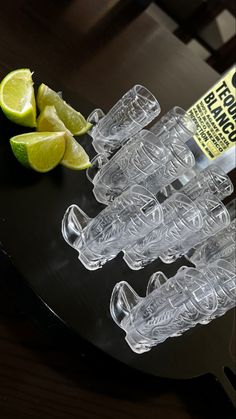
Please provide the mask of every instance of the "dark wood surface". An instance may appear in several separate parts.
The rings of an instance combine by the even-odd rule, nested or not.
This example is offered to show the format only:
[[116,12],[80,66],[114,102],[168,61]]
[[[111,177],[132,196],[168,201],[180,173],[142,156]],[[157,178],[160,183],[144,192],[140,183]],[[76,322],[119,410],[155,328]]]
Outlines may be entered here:
[[[144,13],[132,21],[116,18],[111,26],[108,16],[114,19],[114,13],[108,10],[117,2],[99,1],[65,1],[38,2],[22,0],[17,2],[9,1],[0,6],[0,53],[1,77],[14,68],[29,67],[35,72],[37,81],[43,81],[58,90],[63,90],[74,105],[82,104],[85,115],[91,110],[91,103],[106,109],[125,91],[135,83],[142,83],[151,89],[159,99],[164,111],[176,104],[187,107],[218,79],[217,74],[188,51],[188,49]],[[218,417],[229,417],[231,408],[225,396],[211,376],[186,382],[161,380],[135,372],[118,363],[91,347],[63,333],[54,334],[55,320],[50,322],[32,315],[37,322],[34,326],[30,319],[34,306],[34,296],[21,297],[23,285],[20,278],[15,279],[15,272],[1,259],[0,320],[0,417],[6,418],[95,418],[158,417]],[[14,205],[24,205],[16,191]],[[51,175],[51,181],[57,183],[58,175]],[[22,258],[26,257],[23,247],[20,251]],[[29,300],[33,302],[29,308],[25,302]]]

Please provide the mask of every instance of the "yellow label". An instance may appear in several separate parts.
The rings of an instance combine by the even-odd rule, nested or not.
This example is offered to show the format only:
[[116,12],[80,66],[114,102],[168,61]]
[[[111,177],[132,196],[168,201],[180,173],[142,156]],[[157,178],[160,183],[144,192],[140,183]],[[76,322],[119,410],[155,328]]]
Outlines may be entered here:
[[216,158],[235,145],[236,137],[236,99],[235,95],[236,85],[236,74],[235,67],[233,67],[206,93],[187,111],[197,125],[197,132],[193,137],[206,156],[211,160]]

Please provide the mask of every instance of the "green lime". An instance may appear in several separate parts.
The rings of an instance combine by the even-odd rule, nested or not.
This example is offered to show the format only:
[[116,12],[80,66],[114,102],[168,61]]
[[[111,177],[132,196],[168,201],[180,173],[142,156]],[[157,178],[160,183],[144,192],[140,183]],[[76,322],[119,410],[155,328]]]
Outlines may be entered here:
[[0,105],[3,111],[7,118],[16,123],[24,126],[31,127],[36,127],[36,106],[33,86],[32,75],[31,71],[28,69],[20,69],[11,72],[3,79],[0,85]]
[[70,138],[66,135],[66,149],[65,153],[61,162],[62,165],[68,168],[75,170],[82,170],[87,168],[91,166],[90,160],[88,155],[84,149],[73,137],[72,135]]
[[91,166],[90,162],[89,157],[83,148],[73,137],[70,132],[65,126],[59,117],[54,106],[46,106],[39,116],[37,120],[37,131],[64,131],[66,140],[66,148],[65,153],[61,162],[62,165],[71,169],[78,170],[86,169]]
[[37,119],[37,131],[42,132],[49,132],[62,131],[71,136],[71,133],[66,127],[62,121],[59,117],[56,110],[54,106],[46,106],[39,115]]
[[41,113],[46,106],[54,106],[59,117],[63,122],[67,129],[74,135],[80,135],[86,133],[90,129],[92,125],[86,121],[82,114],[74,109],[61,98],[59,94],[54,91],[44,84],[41,84],[38,90],[37,99],[37,104]]
[[46,172],[54,168],[58,164],[59,164],[65,152],[65,145],[66,141],[64,132],[33,132],[29,133],[20,135],[11,138],[10,142],[12,150],[15,156],[22,165],[29,167],[39,172]]

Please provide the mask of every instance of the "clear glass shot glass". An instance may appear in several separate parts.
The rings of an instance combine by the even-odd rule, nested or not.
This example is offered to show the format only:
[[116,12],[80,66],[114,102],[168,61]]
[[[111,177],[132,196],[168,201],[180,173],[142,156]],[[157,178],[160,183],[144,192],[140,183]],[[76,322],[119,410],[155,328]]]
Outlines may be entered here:
[[73,205],[68,208],[64,216],[62,223],[62,235],[68,244],[78,251],[79,255],[79,259],[86,268],[90,270],[94,270],[100,268],[108,261],[114,258],[123,248],[137,241],[139,237],[146,235],[154,228],[162,222],[163,216],[162,207],[153,195],[146,189],[138,185],[135,185],[118,197],[94,218],[92,219],[85,214],[80,207]]
[[104,114],[101,109],[96,109],[88,118],[88,122],[92,123],[93,126],[89,133],[93,139],[92,145],[97,152],[109,156],[117,149],[123,145],[130,137],[134,135],[147,125],[155,118],[159,115],[161,109],[159,103],[153,94],[146,88],[140,85],[136,85],[123,95],[123,97],[111,108],[107,114]]
[[197,267],[205,266],[214,261],[218,259],[223,259],[229,262],[235,263],[236,253],[236,219],[231,221],[230,225],[225,228],[213,236],[209,238],[202,243],[189,250],[184,256]]
[[[123,147],[109,160],[104,160],[107,158],[100,155],[96,156],[92,163],[92,167],[87,170],[87,175],[90,181],[92,181],[94,185],[93,192],[96,199],[100,202],[106,204],[113,201],[120,194],[134,184],[139,184],[145,177],[154,172],[170,158],[169,151],[155,136],[155,135],[146,130],[143,130],[138,133]],[[96,172],[95,165],[101,169]]]
[[195,160],[193,154],[187,146],[179,139],[173,139],[172,143],[164,145],[161,140],[149,131],[143,129],[123,147],[109,160],[103,155],[97,155],[92,162],[92,166],[87,171],[87,176],[94,185],[93,192],[96,199],[100,202],[107,204],[133,184],[140,184],[151,191],[153,194],[157,194],[159,190],[168,185],[185,171],[194,166]]
[[218,306],[217,294],[214,286],[209,279],[203,272],[193,268],[180,269],[174,277],[168,279],[160,272],[155,274],[155,278],[151,277],[147,296],[143,298],[139,297],[127,282],[122,281],[115,286],[113,290],[110,302],[110,312],[113,319],[117,324],[121,328],[126,332],[126,341],[133,351],[140,354],[150,350],[153,347],[163,342],[170,337],[180,336],[183,332],[193,327],[198,323],[202,322],[210,317],[216,310]]
[[185,195],[180,193],[175,193],[162,204],[163,216],[163,220],[161,224],[144,237],[137,240],[137,242],[123,249],[124,256],[123,257],[128,266],[133,270],[137,270],[141,269],[159,257],[162,252],[176,244],[176,245],[189,235],[194,235],[201,229],[203,221],[202,218],[202,214],[195,202]]
[[211,166],[196,174],[197,175],[178,191],[186,194],[192,199],[196,199],[204,194],[213,195],[217,196],[221,200],[227,196],[231,195],[234,189],[232,182],[227,174],[219,167],[215,165],[211,165]]
[[236,270],[235,259],[232,263],[222,259],[218,259],[209,265],[202,266],[201,270],[205,272],[212,284],[214,284],[215,290],[217,295],[218,303],[218,307],[208,318],[202,319],[201,324],[207,324],[212,320],[225,314],[227,311],[236,306]]
[[220,231],[225,228],[230,224],[230,215],[226,207],[220,200],[217,196],[206,195],[194,201],[196,203],[202,214],[203,223],[201,229],[190,235],[176,245],[170,247],[163,252],[159,255],[160,259],[165,263],[171,263],[180,257],[188,253],[190,249],[194,248],[194,247]]
[[184,142],[188,140],[196,133],[197,129],[196,125],[192,119],[185,110],[178,106],[175,106],[170,110],[155,123],[150,129],[150,131],[160,138],[164,143],[168,142],[172,142],[173,138],[180,138]]
[[[165,142],[164,144],[169,153],[166,153],[167,158],[165,163],[155,169],[153,173],[145,177],[140,183],[143,186],[150,190],[155,195],[159,192],[164,190],[167,186],[171,187],[171,183],[173,182],[185,173],[185,172],[193,167],[195,163],[195,159],[193,154],[189,148],[182,140],[174,137],[171,143]],[[167,195],[167,197],[176,191],[172,187],[170,192]]]
[[[186,161],[186,168],[182,165],[183,170],[179,169],[178,176],[172,179],[167,187],[160,191],[164,194],[164,200],[176,191],[184,193],[192,199],[196,199],[204,194],[213,195],[217,196],[219,199],[223,199],[227,196],[231,195],[234,189],[233,185],[228,175],[219,167],[213,164],[200,172],[191,163]],[[185,146],[188,150],[188,147],[185,143]],[[154,190],[150,188],[150,192]],[[158,199],[160,198],[158,194]],[[194,161],[195,164],[195,158]]]

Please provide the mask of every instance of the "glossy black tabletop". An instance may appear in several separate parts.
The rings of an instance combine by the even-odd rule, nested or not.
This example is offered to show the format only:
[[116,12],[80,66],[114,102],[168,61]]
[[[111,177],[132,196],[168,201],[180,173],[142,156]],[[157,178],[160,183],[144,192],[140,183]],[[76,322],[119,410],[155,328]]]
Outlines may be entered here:
[[[192,377],[209,371],[221,376],[223,367],[233,368],[233,360],[230,355],[230,349],[233,330],[233,311],[205,327],[198,327],[179,338],[168,340],[150,352],[142,355],[134,355],[124,340],[124,334],[112,321],[109,311],[109,301],[113,286],[122,279],[128,281],[139,294],[144,295],[148,279],[153,272],[162,270],[169,276],[173,275],[180,265],[187,262],[182,260],[170,265],[154,262],[142,271],[131,271],[126,265],[120,255],[97,271],[88,271],[78,260],[77,253],[64,242],[61,233],[61,221],[68,204],[77,203],[92,218],[104,207],[95,201],[90,183],[83,172],[72,171],[60,166],[50,173],[44,175],[35,173],[20,166],[12,155],[7,138],[1,143],[0,154],[0,176],[1,192],[0,231],[2,245],[19,272],[33,290],[60,319],[81,336],[112,356],[134,367],[159,376],[181,378]],[[89,136],[85,136],[80,140],[91,156],[93,152]],[[5,130],[12,129],[12,125],[4,121]]]

